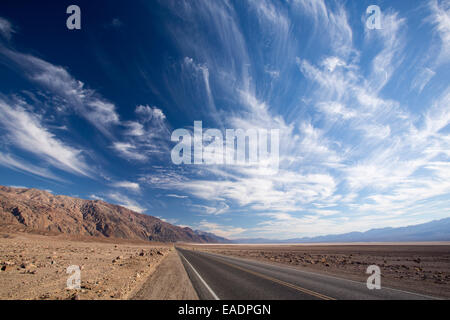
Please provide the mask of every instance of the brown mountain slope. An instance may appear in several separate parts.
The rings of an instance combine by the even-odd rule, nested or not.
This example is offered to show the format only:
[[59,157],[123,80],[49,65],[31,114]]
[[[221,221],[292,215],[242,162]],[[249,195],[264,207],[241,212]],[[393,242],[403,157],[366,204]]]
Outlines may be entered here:
[[54,195],[45,191],[34,189],[13,188],[0,186],[0,225],[26,226],[26,230],[54,232],[77,235],[86,235],[102,237],[111,237],[127,239],[136,239],[166,242],[184,241],[189,242],[218,242],[217,238],[202,234],[198,234],[189,228],[178,227],[162,221],[154,217],[137,213],[123,207],[96,200],[85,200],[64,196]]

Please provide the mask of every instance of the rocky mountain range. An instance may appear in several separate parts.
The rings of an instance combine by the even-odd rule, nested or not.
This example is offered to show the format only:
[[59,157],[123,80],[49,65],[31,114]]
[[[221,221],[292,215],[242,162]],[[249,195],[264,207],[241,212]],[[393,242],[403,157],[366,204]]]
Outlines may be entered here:
[[41,190],[0,186],[0,225],[7,226],[19,227],[26,231],[41,231],[53,233],[61,233],[75,235],[83,235],[100,237],[167,242],[179,242],[216,243],[228,240],[205,232],[195,231],[189,228],[175,226],[149,215],[137,213],[121,206],[98,200],[85,200],[61,195],[57,195]]

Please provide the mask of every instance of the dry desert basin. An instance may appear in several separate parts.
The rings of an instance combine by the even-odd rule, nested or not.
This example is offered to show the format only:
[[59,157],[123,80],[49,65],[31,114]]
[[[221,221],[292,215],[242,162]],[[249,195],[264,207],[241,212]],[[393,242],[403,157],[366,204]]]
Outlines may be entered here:
[[[198,299],[173,244],[63,235],[48,235],[27,233],[14,230],[0,230],[0,299],[35,299],[39,300],[52,299],[93,300],[126,299],[187,300]],[[377,264],[382,269],[382,285],[450,299],[450,243],[411,244],[346,244],[284,245],[210,245],[176,244],[181,247],[279,264],[283,264],[309,271],[333,275],[363,282],[368,278],[365,272],[368,265]],[[81,274],[81,288],[77,290],[67,289],[67,280],[70,275],[66,271],[70,265],[79,265]]]

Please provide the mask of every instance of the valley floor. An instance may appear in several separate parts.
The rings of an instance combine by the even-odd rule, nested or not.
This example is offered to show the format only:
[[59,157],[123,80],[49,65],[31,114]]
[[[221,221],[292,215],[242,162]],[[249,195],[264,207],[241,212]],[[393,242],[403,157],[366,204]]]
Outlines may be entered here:
[[[0,299],[75,299],[79,300],[112,299],[198,299],[197,293],[193,288],[179,257],[173,246],[168,244],[66,235],[33,234],[0,228]],[[366,271],[369,265],[376,265],[380,267],[382,276],[380,285],[438,297],[450,298],[450,243],[430,244],[403,244],[385,244],[293,245],[196,245],[190,244],[176,245],[183,248],[290,266],[301,270],[330,275],[366,283],[368,275]],[[80,290],[67,290],[67,281],[73,274],[67,272],[67,268],[74,265],[80,268],[81,286]]]
[[[128,299],[135,295],[140,288],[163,260],[170,254],[175,252],[172,245],[145,242],[141,241],[129,241],[114,239],[98,239],[90,237],[72,237],[65,235],[42,235],[0,230],[0,299],[75,299],[79,300],[104,299]],[[72,265],[79,266],[81,279],[81,290],[67,290],[67,280],[73,273],[67,273],[67,268]]]

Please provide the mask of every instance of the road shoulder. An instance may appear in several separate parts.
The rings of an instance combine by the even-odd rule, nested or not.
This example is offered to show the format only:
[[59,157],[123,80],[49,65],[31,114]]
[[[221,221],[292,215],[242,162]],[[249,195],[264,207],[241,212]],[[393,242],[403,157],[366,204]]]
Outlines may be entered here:
[[197,294],[188,276],[177,252],[173,249],[169,254],[161,263],[154,272],[142,286],[138,292],[132,297],[132,300],[198,300]]

